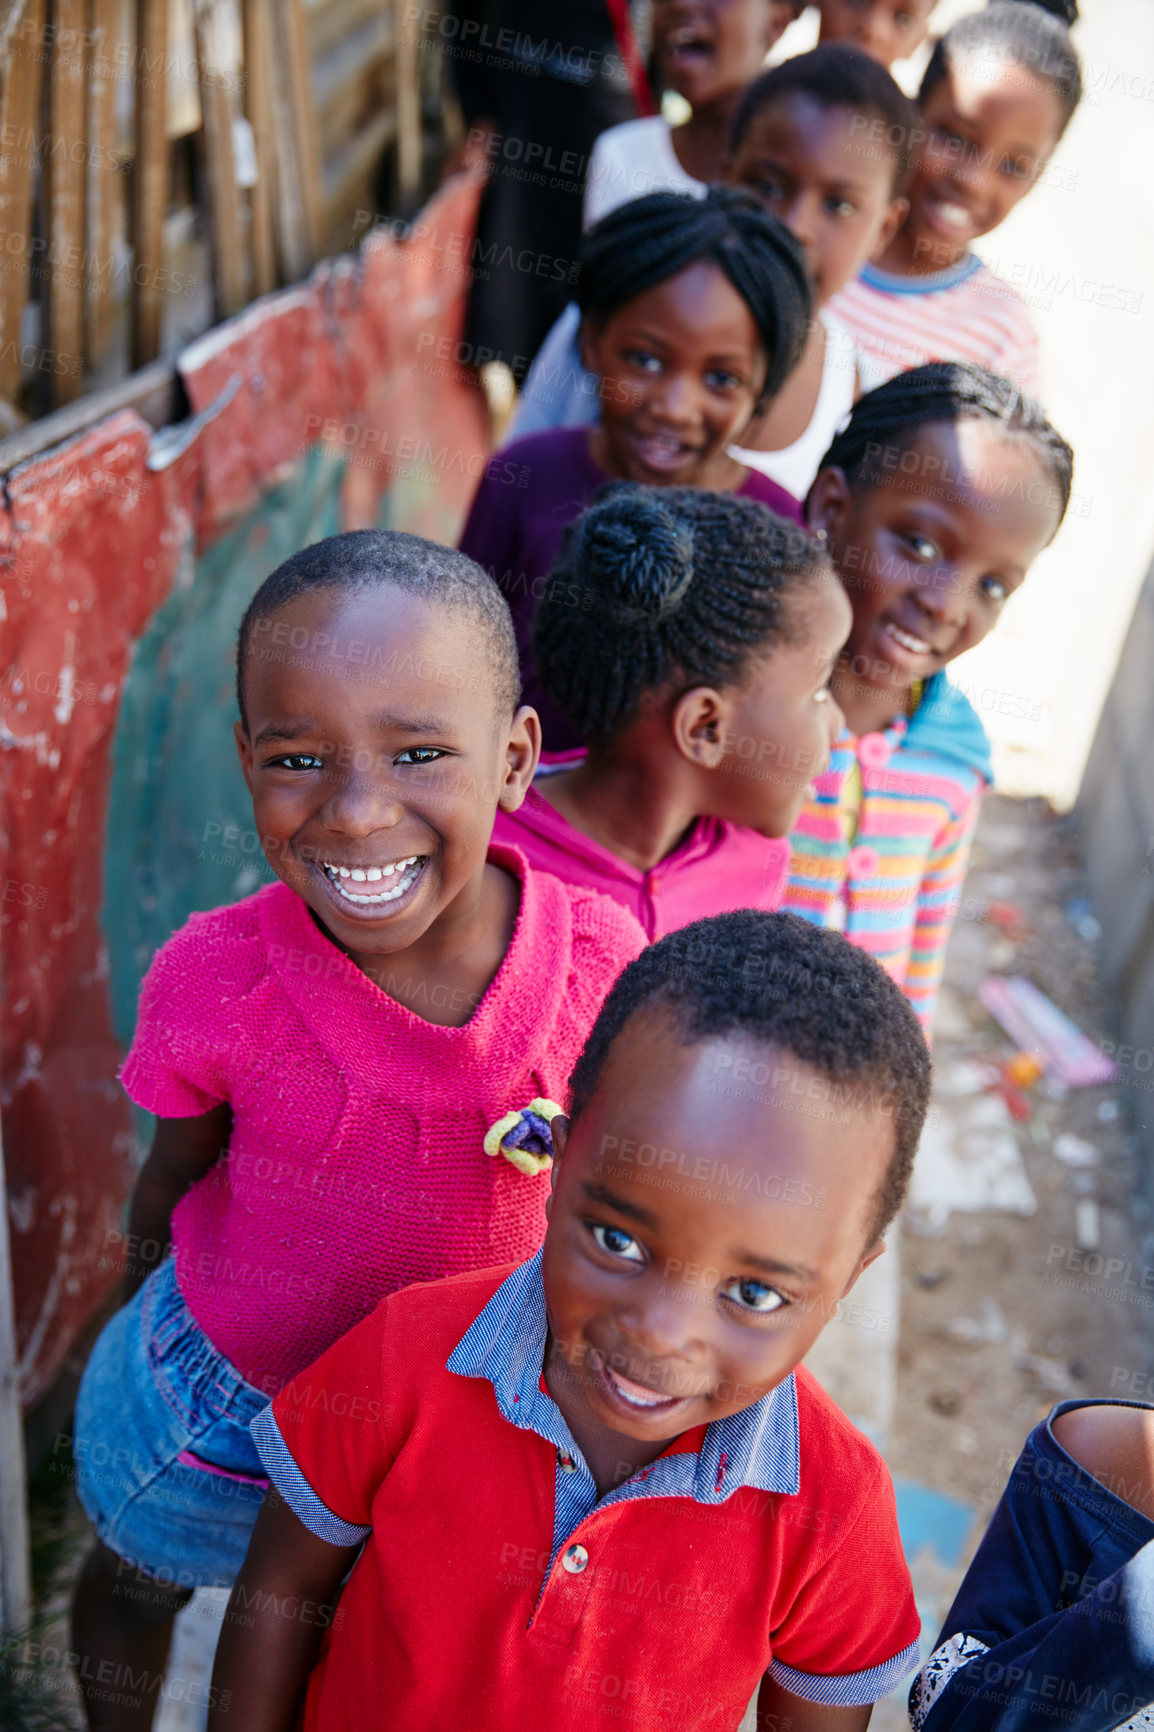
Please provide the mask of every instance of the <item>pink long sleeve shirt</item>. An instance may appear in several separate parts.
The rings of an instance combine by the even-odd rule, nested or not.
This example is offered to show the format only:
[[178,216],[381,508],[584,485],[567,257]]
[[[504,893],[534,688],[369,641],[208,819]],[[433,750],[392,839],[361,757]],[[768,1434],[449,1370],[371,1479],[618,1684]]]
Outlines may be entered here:
[[430,1023],[369,980],[319,929],[304,902],[279,881],[240,903],[195,915],[157,952],[142,989],[137,1030],[121,1079],[134,1102],[161,1117],[197,1117],[226,1101],[233,1111],[228,1153],[181,1199],[171,1222],[178,1284],[192,1314],[213,1345],[251,1382],[273,1393],[371,1311],[383,1296],[406,1285],[532,1255],[543,1238],[548,1176],[528,1177],[482,1150],[484,1134],[497,1117],[540,1096],[563,1101],[570,1071],[610,985],[646,942],[636,922],[609,899],[535,871],[517,850],[494,846],[488,856],[521,880],[520,907],[506,958],[469,1021],[458,1029]]
[[[638,920],[651,942],[700,918],[745,908],[774,911],[784,898],[790,863],[789,839],[769,839],[742,827],[711,818],[699,818],[673,851],[649,870],[639,869],[576,828],[532,787],[517,813],[498,812],[493,837],[521,849],[534,867],[551,873],[573,886],[585,886],[609,895]],[[538,772],[539,777],[578,764],[584,755],[581,751],[554,755]]]

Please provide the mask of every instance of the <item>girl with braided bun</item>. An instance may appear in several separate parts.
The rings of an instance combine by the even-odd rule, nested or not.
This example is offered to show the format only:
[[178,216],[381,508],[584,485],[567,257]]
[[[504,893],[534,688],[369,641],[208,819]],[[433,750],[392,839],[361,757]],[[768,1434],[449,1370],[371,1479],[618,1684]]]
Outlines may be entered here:
[[[850,599],[854,622],[830,685],[847,723],[826,773],[818,778],[792,831],[792,863],[784,907],[822,924],[838,926],[886,967],[929,1029],[981,795],[992,774],[987,737],[972,704],[945,676],[945,665],[986,637],[1035,558],[1056,534],[1071,496],[1073,453],[1035,402],[1008,381],[972,364],[935,363],[900,375],[862,398],[827,452],[806,504],[809,527],[824,540]],[[1024,697],[1007,694],[1023,714]]]
[[481,482],[459,546],[496,578],[513,612],[526,698],[541,714],[546,743],[554,748],[580,743],[571,726],[543,694],[532,663],[530,640],[533,613],[560,548],[562,533],[609,479],[703,488],[750,497],[799,522],[800,506],[782,487],[738,462],[728,451],[760,407],[773,398],[801,354],[812,310],[812,291],[802,251],[788,231],[749,194],[713,187],[704,199],[663,192],[619,206],[584,237],[579,290],[585,362],[598,378],[602,417],[596,426],[553,429],[508,445]]
[[519,848],[536,868],[612,896],[637,917],[652,940],[703,916],[752,907],[774,909],[782,898],[790,853],[785,838],[815,774],[824,767],[843,721],[827,682],[851,620],[849,603],[819,543],[753,500],[686,488],[660,489],[613,486],[571,528],[536,617],[533,642],[543,685],[588,743],[587,751],[554,755],[543,763],[520,811],[499,814],[494,836]]

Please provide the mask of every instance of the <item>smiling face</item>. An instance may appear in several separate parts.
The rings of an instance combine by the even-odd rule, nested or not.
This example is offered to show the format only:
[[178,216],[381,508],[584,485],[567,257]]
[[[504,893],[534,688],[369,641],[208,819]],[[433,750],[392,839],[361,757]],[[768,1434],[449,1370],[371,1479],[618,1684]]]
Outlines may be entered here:
[[1000,69],[993,66],[968,72],[952,69],[928,93],[922,109],[927,136],[910,188],[910,212],[898,241],[910,262],[926,271],[945,268],[964,257],[972,241],[997,227],[1035,183],[1060,138],[1063,116],[1060,100],[1051,86],[1019,66]]
[[899,711],[914,681],[927,678],[983,639],[996,622],[1008,597],[1020,586],[1032,561],[1053,536],[1061,514],[1055,486],[1031,443],[978,418],[926,425],[913,437],[883,449],[872,470],[850,486],[839,469],[821,471],[808,503],[810,527],[827,531],[831,555],[851,600],[854,622],[832,686],[854,726],[849,693],[857,686],[888,693]]
[[659,1010],[632,1017],[615,1041],[595,1094],[563,1141],[554,1176],[542,1270],[550,1332],[545,1381],[588,1458],[631,1459],[621,1440],[634,1440],[633,1462],[653,1457],[666,1441],[693,1426],[723,1419],[760,1399],[793,1371],[877,1247],[865,1245],[871,1208],[893,1149],[894,1121],[878,1110],[822,1111],[814,1103],[830,1097],[828,1081],[798,1059],[741,1036],[714,1037],[686,1047]]
[[598,462],[615,478],[656,485],[734,486],[744,473],[725,451],[750,421],[765,382],[766,360],[757,327],[747,304],[717,265],[703,261],[692,265],[617,309],[599,325],[587,325],[583,339],[586,364],[602,379],[601,424],[591,435],[591,448]]
[[837,42],[854,45],[887,68],[913,54],[925,39],[936,0],[818,0],[821,22],[819,40],[822,44]]
[[868,132],[852,109],[828,107],[803,92],[786,92],[755,115],[730,165],[729,180],[750,191],[789,228],[801,245],[815,286],[817,306],[823,305],[858,273],[862,265],[889,244],[907,210],[906,202],[893,196],[895,162],[888,150],[862,143]]
[[535,762],[533,711],[500,717],[482,695],[488,670],[471,620],[391,586],[363,590],[317,589],[256,624],[243,679],[248,726],[237,723],[237,744],[262,844],[274,872],[306,903],[334,941],[370,973],[371,959],[408,948],[438,922],[446,931],[475,917],[495,810],[518,806]]
[[791,20],[795,9],[785,0],[654,0],[651,16],[652,45],[660,84],[679,93],[696,111],[745,87],[761,70],[766,55]]
[[721,728],[723,755],[703,794],[701,812],[775,838],[789,834],[815,776],[823,771],[845,720],[829,688],[829,679],[852,624],[851,610],[841,584],[831,572],[802,597],[796,598],[795,641],[782,643],[750,664],[740,685],[726,691],[731,705]]

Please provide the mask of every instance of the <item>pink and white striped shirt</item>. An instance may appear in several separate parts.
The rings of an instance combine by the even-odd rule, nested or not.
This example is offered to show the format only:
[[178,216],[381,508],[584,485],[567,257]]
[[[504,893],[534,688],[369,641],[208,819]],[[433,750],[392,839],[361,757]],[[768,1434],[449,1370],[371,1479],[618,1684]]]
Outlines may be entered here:
[[934,361],[953,360],[976,362],[1010,379],[1035,397],[1040,389],[1038,336],[1023,296],[971,253],[948,271],[922,276],[898,276],[869,265],[830,302],[830,310],[850,328],[861,352],[886,380],[902,371]]

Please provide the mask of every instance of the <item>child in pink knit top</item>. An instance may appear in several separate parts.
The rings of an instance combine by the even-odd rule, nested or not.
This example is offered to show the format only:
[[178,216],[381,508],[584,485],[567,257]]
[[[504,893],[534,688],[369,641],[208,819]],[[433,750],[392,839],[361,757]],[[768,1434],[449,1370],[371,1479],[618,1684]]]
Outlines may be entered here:
[[279,881],[239,904],[196,915],[158,953],[145,981],[124,1086],[160,1123],[130,1204],[128,1304],[105,1329],[89,1360],[76,1415],[78,1489],[100,1537],[81,1574],[74,1625],[83,1689],[105,1661],[146,1670],[152,1685],[135,1709],[90,1699],[94,1726],[148,1726],[175,1612],[195,1585],[228,1584],[242,1560],[265,1482],[246,1426],[270,1397],[394,1289],[532,1254],[542,1241],[548,1181],[483,1152],[487,1128],[511,1106],[560,1093],[610,984],[645,943],[637,922],[607,898],[532,869],[517,848],[489,846],[495,813],[521,804],[537,763],[541,735],[535,711],[520,705],[516,649],[508,608],[492,580],[466,556],[401,533],[365,532],[335,537],[294,556],[264,583],[243,619],[238,654],[238,747],[262,844]]

